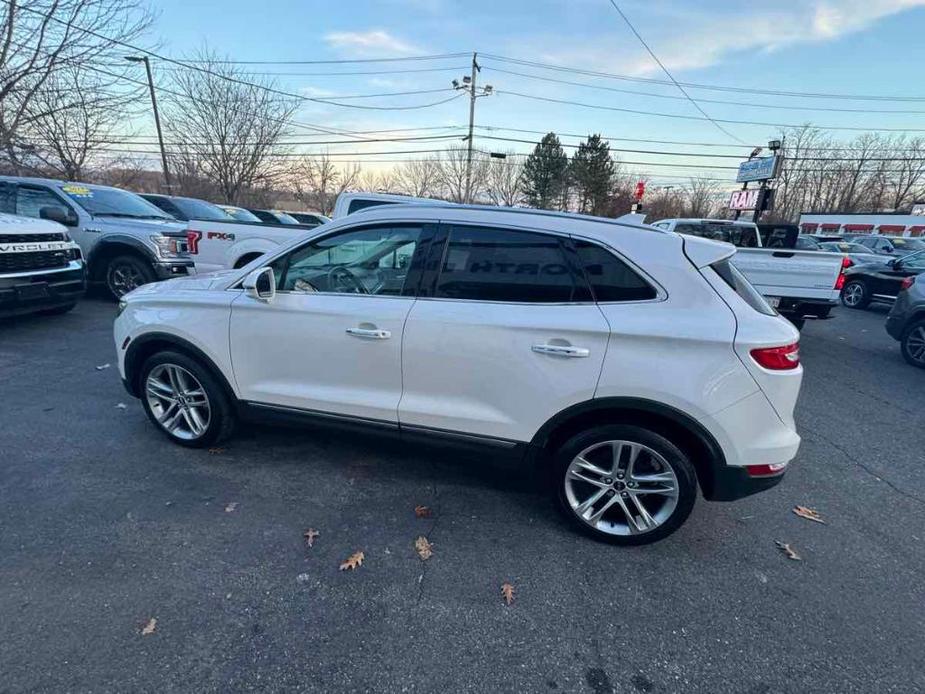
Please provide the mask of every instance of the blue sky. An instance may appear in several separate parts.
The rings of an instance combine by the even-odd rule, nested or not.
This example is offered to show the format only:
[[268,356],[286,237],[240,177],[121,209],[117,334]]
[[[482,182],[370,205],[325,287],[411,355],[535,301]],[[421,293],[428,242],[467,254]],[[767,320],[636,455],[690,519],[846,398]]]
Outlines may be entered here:
[[[220,3],[158,0],[159,17],[151,38],[160,41],[162,53],[183,57],[206,45],[227,57],[242,60],[325,60],[394,57],[474,51],[636,77],[665,78],[607,0],[506,0],[380,0],[376,2],[310,2],[291,0],[230,0]],[[920,77],[925,53],[920,31],[925,25],[925,0],[779,0],[775,3],[696,2],[623,0],[620,6],[678,80],[715,85],[807,92],[902,96],[925,96]],[[706,151],[741,155],[749,151],[709,122],[598,110],[532,100],[513,93],[653,112],[700,117],[694,106],[681,98],[676,87],[553,72],[485,58],[480,81],[494,85],[497,94],[477,101],[477,122],[488,126],[584,134],[596,131],[608,136],[732,145]],[[925,102],[873,101],[772,96],[689,89],[693,98],[744,102],[740,105],[699,102],[713,118],[773,123],[870,128],[920,128],[925,135]],[[441,71],[368,75],[274,75],[279,87],[318,97],[446,88],[452,78],[462,76],[467,57],[435,61],[310,66],[265,65],[248,68],[257,71],[299,73],[448,68]],[[463,125],[467,122],[468,102],[461,98],[441,106],[407,111],[361,110],[306,103],[297,118],[315,124],[355,130]],[[449,92],[356,100],[349,103],[384,106],[425,104],[454,95]],[[735,160],[620,153],[623,161],[732,165]],[[736,138],[750,144],[763,144],[774,131],[774,126],[722,124]],[[625,169],[657,175],[662,183],[709,171],[627,164]],[[502,73],[499,69],[663,96],[642,95],[555,83]],[[613,140],[613,147],[703,152],[703,146],[649,145]],[[528,151],[531,145],[477,140],[481,149]],[[431,148],[426,142],[378,145],[375,151]],[[905,110],[913,113],[847,113],[820,109]],[[501,130],[484,134],[531,139],[538,136]],[[715,168],[708,175],[723,179],[732,173]],[[351,144],[340,151],[362,151]],[[858,133],[842,130],[845,139]]]

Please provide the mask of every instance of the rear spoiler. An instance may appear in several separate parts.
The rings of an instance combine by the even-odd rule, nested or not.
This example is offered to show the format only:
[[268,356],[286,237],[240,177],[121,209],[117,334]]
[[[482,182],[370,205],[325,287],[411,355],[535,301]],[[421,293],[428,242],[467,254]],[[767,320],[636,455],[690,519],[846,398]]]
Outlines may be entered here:
[[736,253],[736,248],[733,244],[693,236],[681,235],[685,254],[692,263],[699,269],[706,267],[715,263],[732,257]]

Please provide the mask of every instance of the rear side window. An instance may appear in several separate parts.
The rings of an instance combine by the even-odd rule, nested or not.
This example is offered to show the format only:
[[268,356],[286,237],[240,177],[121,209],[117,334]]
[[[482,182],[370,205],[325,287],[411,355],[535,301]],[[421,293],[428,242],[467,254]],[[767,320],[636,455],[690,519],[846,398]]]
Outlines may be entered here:
[[575,245],[581,264],[593,291],[595,300],[599,302],[615,302],[648,300],[656,298],[656,290],[625,263],[607,249],[589,242],[576,240]]
[[730,261],[726,259],[715,263],[710,266],[747,304],[760,313],[771,316],[776,315],[776,311],[770,306],[764,298],[750,283],[745,277]]
[[348,208],[348,214],[372,207],[396,204],[396,203],[392,201],[373,199],[366,199],[358,198],[351,201]]
[[544,234],[479,227],[453,227],[450,232],[435,292],[435,297],[484,301],[535,303],[560,303],[572,301],[575,290],[574,278],[558,237]]

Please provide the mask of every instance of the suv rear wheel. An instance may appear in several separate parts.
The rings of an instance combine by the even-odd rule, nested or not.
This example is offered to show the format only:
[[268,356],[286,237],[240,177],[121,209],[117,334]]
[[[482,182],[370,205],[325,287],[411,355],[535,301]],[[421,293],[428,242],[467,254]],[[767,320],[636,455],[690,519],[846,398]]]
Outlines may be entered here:
[[146,262],[137,256],[129,255],[122,255],[111,258],[106,267],[106,285],[111,294],[117,299],[140,286],[152,282],[156,279],[154,272]]
[[189,447],[205,447],[225,438],[232,432],[235,422],[234,412],[226,392],[208,369],[195,360],[179,352],[165,351],[151,356],[143,366],[141,376],[141,398],[145,412],[153,423],[174,442]]
[[911,325],[904,333],[901,342],[901,350],[904,357],[909,363],[920,368],[925,368],[925,320],[921,320]]
[[629,425],[610,425],[597,427],[574,436],[556,452],[554,462],[556,498],[562,511],[581,530],[594,538],[618,545],[642,545],[663,539],[680,527],[690,514],[696,498],[696,474],[688,456],[663,436],[645,428]]
[[868,286],[862,281],[858,280],[854,280],[847,283],[841,291],[841,301],[846,307],[854,309],[864,309],[871,303],[871,296]]

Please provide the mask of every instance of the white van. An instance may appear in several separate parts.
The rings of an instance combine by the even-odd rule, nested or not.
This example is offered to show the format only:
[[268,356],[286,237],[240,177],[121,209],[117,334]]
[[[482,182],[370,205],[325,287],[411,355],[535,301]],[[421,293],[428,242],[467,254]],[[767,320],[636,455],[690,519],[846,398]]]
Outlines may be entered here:
[[338,196],[332,216],[333,219],[338,219],[367,208],[385,205],[408,203],[421,204],[451,204],[444,201],[427,198],[421,198],[397,194],[391,194],[360,192],[345,192]]

